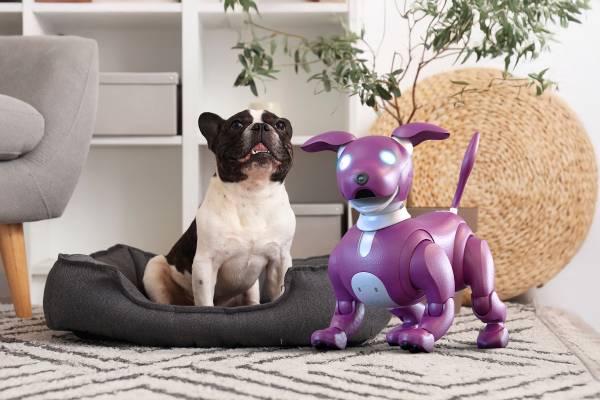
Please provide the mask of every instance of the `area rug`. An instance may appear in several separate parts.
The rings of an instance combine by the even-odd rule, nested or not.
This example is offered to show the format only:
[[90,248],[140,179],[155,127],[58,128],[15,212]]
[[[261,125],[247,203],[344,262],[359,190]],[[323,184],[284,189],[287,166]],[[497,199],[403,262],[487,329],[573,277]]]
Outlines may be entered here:
[[41,309],[36,308],[32,320],[17,320],[9,306],[0,306],[0,399],[155,399],[389,399],[600,399],[600,341],[595,333],[566,313],[553,309],[511,304],[509,310],[510,343],[507,349],[478,350],[474,343],[480,324],[472,315],[469,308],[462,309],[449,333],[437,343],[435,352],[430,354],[411,354],[386,345],[383,333],[363,346],[342,351],[319,352],[308,348],[257,348],[245,349],[153,348],[106,341],[85,341],[68,332],[49,331],[46,327]]

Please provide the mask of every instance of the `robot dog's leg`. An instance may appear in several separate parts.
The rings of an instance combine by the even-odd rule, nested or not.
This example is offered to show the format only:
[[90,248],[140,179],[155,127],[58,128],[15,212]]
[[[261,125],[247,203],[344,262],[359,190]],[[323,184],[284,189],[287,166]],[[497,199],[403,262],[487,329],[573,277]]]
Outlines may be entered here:
[[387,333],[386,339],[390,345],[395,345],[399,344],[395,339],[401,331],[416,328],[421,322],[425,307],[421,302],[413,305],[391,309],[390,312],[402,320],[402,325],[394,328]]
[[424,291],[428,302],[420,324],[416,328],[400,330],[394,335],[388,335],[388,342],[392,345],[398,345],[413,352],[424,351],[429,352],[433,350],[434,341],[438,339],[446,333],[454,319],[454,305],[452,297],[454,293],[454,278],[451,264],[442,248],[430,241],[423,241],[416,248],[410,261],[410,273],[411,283],[417,288]]
[[311,336],[311,343],[315,348],[330,349],[343,349],[346,347],[348,338],[352,336],[359,328],[364,318],[365,309],[363,304],[355,300],[351,294],[345,289],[336,273],[334,266],[329,266],[329,276],[333,286],[336,299],[336,307],[329,327],[322,330],[315,331]]
[[416,326],[420,323],[424,313],[425,305],[421,303],[418,303],[413,305],[404,307],[400,307],[396,308],[390,310],[391,313],[401,319],[403,323],[401,327],[404,328],[411,328]]
[[480,331],[477,340],[478,348],[496,348],[505,347],[508,342],[508,331],[504,325],[506,317],[506,306],[499,298],[494,289],[494,266],[491,253],[487,242],[471,235],[466,244],[464,258],[464,282],[472,288],[472,305],[474,314],[487,325]]

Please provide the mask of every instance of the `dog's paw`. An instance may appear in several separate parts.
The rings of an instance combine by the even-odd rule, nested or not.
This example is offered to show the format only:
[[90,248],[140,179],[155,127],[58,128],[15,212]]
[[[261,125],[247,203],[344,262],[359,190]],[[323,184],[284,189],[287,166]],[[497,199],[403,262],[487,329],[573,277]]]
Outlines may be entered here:
[[499,323],[490,323],[485,326],[480,332],[477,339],[477,343],[478,347],[483,349],[496,348],[503,348],[507,346],[508,342],[508,330],[503,324]]
[[347,336],[345,332],[340,329],[336,327],[330,327],[325,329],[316,331],[311,335],[311,342],[312,346],[318,349],[345,349],[347,342]]
[[433,351],[434,342],[435,340],[432,334],[421,328],[405,328],[399,327],[389,332],[386,336],[386,339],[389,345],[394,346],[400,346],[402,349],[410,351],[411,353],[424,352],[429,352]]

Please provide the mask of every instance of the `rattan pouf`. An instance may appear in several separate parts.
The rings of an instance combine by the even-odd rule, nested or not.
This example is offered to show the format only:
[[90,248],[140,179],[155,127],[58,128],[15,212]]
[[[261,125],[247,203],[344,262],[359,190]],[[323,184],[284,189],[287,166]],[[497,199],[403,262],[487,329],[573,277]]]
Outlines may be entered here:
[[[422,81],[417,88],[417,103],[420,107],[413,120],[431,122],[449,130],[452,136],[444,142],[426,142],[416,148],[413,156],[415,167],[414,183],[409,202],[411,206],[436,207],[451,204],[457,181],[460,164],[469,139],[475,130],[481,131],[481,140],[476,163],[461,203],[462,207],[478,207],[478,236],[487,240],[491,246],[496,266],[496,285],[501,298],[511,298],[548,281],[566,265],[581,245],[591,224],[597,195],[597,168],[593,149],[584,129],[573,112],[556,96],[547,92],[538,97],[531,88],[516,89],[509,83],[496,80],[502,76],[501,70],[470,68],[436,75]],[[397,123],[388,115],[382,114],[371,130],[373,134],[389,135]],[[462,96],[452,96],[461,90],[461,85],[451,82],[469,82],[468,89],[486,89],[474,92],[466,91]],[[411,110],[410,93],[404,93],[399,102],[404,110]]]

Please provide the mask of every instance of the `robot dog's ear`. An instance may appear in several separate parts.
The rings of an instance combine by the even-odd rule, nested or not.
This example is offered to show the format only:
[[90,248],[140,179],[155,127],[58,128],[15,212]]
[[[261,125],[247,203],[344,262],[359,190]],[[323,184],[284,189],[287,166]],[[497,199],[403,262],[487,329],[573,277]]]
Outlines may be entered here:
[[350,133],[342,131],[330,131],[315,136],[306,141],[301,147],[304,151],[313,152],[328,150],[337,152],[339,148],[357,139],[356,137]]
[[412,147],[416,146],[422,142],[428,140],[443,140],[449,138],[449,132],[438,126],[426,123],[408,123],[410,124],[403,125],[395,129],[392,133],[392,137],[398,140],[400,144],[407,148],[408,152],[412,152]]
[[206,138],[209,149],[213,150],[214,141],[219,131],[221,125],[224,120],[216,114],[208,112],[204,112],[199,116],[198,121],[198,125],[202,135]]

